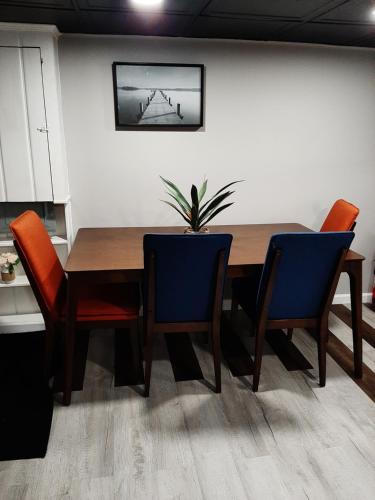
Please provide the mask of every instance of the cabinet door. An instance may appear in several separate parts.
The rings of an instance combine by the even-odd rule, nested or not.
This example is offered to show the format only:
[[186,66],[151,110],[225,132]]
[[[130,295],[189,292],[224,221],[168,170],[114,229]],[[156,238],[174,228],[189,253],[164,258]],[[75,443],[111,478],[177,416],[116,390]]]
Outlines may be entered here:
[[47,128],[44,100],[42,70],[40,52],[39,48],[0,47],[0,179],[0,201],[49,201],[53,200]]

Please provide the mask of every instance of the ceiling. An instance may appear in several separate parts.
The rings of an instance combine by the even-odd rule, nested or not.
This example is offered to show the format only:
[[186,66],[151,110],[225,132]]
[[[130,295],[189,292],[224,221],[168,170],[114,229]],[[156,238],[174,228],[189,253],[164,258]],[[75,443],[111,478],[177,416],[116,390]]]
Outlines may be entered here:
[[375,47],[375,19],[371,20],[370,13],[375,4],[372,0],[184,0],[164,0],[163,7],[156,9],[135,9],[131,0],[0,0],[0,21],[11,22],[55,24],[62,33],[85,33],[139,35],[174,36],[205,38],[223,38],[253,40],[265,40],[327,44],[369,47]]

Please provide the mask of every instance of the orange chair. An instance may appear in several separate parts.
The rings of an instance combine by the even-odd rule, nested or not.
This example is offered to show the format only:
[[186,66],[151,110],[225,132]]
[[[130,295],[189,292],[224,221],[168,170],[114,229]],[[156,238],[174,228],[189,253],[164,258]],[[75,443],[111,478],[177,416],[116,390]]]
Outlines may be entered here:
[[[339,199],[334,203],[329,212],[319,232],[332,232],[349,231],[353,231],[356,224],[356,219],[359,213],[359,209],[354,205],[347,201],[343,199]],[[293,335],[293,329],[289,328],[287,332],[288,339],[291,340]]]
[[359,209],[352,204],[342,199],[340,199],[335,202],[327,216],[319,232],[342,231],[352,231],[354,228],[356,219],[359,213]]
[[[64,332],[64,328],[66,313],[66,290],[67,280],[60,262],[46,230],[38,215],[32,211],[26,211],[9,225],[14,237],[14,244],[19,256],[45,321],[46,332],[45,353],[45,372],[48,379],[50,375],[51,363],[56,334]],[[76,324],[78,330],[88,330],[94,328],[130,328],[132,332],[136,333],[139,310],[139,292],[137,284],[123,284],[94,285],[78,291]],[[65,352],[64,364],[73,365],[73,351],[68,360]],[[64,394],[64,400],[65,404],[70,404],[71,390],[68,394]]]

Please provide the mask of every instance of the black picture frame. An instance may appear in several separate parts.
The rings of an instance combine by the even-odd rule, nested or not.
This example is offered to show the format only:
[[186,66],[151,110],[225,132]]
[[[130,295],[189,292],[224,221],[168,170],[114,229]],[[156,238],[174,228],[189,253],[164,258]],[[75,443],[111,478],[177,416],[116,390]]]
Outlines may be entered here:
[[[112,65],[114,100],[115,124],[116,130],[159,129],[198,129],[203,126],[204,112],[204,64],[198,64],[119,62],[115,61]],[[162,79],[168,78],[168,68],[175,70],[179,68],[199,70],[198,80],[199,88],[168,88],[156,84],[151,87],[119,86],[119,69],[124,67],[130,70],[132,66],[138,69],[137,73],[141,73],[138,68],[143,67],[145,72],[151,68],[156,68],[160,69],[154,73]],[[173,102],[171,97],[167,97],[169,92],[175,96],[179,94],[180,98],[188,103],[193,101],[195,109],[199,101],[199,113],[191,111],[185,115],[182,105],[177,102]],[[119,96],[120,90],[129,94],[134,91],[142,94],[137,107],[136,96],[126,102],[126,95]],[[165,111],[168,104],[168,111],[160,114],[151,114],[151,109],[162,109]],[[192,99],[194,92],[199,92],[198,99]],[[148,105],[145,94],[150,92]],[[171,75],[174,73],[178,78],[178,71],[171,71]],[[162,73],[161,69],[166,69],[166,76]],[[130,103],[133,108],[129,112]],[[148,76],[152,83],[152,76]],[[125,111],[121,112],[121,105]],[[183,75],[180,71],[180,80]],[[155,100],[153,108],[150,107]],[[145,117],[147,109],[149,114]],[[178,100],[178,96],[174,100]]]

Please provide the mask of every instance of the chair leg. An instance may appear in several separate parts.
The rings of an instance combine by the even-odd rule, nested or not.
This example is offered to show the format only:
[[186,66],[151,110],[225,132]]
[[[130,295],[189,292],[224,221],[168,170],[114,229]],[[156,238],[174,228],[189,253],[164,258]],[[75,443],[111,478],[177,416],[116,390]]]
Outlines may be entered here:
[[75,347],[76,331],[77,294],[77,289],[78,287],[73,278],[69,275],[68,283],[67,298],[68,296],[67,307],[67,312],[66,323],[64,329],[64,376],[63,399],[63,404],[69,406],[71,402],[73,373],[73,364]]
[[138,343],[137,344],[141,361],[143,362],[143,351],[145,334],[144,327],[144,319],[142,318],[138,318],[137,325],[137,339]]
[[288,328],[287,331],[287,336],[288,340],[290,340],[291,342],[293,335],[293,328]]
[[147,337],[147,322],[145,317],[143,316],[141,319],[141,336],[140,334],[141,340],[140,338],[142,349],[142,353],[144,350],[146,345]]
[[153,333],[151,329],[147,329],[146,343],[145,348],[144,356],[145,364],[145,382],[144,397],[149,397],[150,388],[151,372],[152,365],[153,345]]
[[359,262],[354,265],[353,263],[351,272],[349,273],[351,302],[352,320],[353,347],[354,363],[354,372],[355,378],[362,378],[363,374],[363,357],[362,334],[362,263]]
[[71,326],[68,332],[65,333],[64,359],[64,382],[63,399],[63,403],[65,406],[69,406],[71,402],[72,389],[73,371],[74,356],[75,346],[75,328]]
[[319,371],[319,383],[322,388],[326,385],[326,351],[327,343],[328,325],[326,324],[320,327],[318,338],[318,349]]
[[254,393],[258,391],[260,376],[261,367],[263,351],[264,338],[265,334],[265,327],[257,327],[256,332],[255,355],[254,367],[253,384],[252,389]]
[[238,314],[239,303],[236,297],[234,295],[232,290],[231,309],[231,311],[230,320],[232,324],[236,321]]
[[215,325],[211,327],[211,333],[213,352],[214,363],[215,381],[215,392],[220,394],[221,390],[221,357],[220,334],[220,325]]

